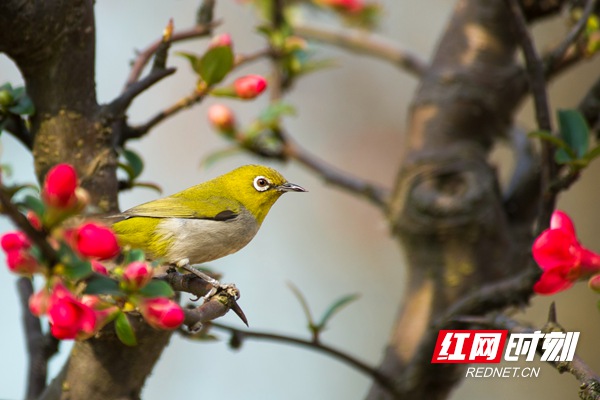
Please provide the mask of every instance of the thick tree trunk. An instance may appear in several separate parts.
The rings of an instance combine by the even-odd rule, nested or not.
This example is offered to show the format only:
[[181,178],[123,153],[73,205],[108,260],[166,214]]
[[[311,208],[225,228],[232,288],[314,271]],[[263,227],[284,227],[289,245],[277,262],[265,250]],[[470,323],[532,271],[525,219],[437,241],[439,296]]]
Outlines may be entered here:
[[[527,249],[522,247],[530,242],[529,234],[515,236],[515,229],[531,226],[531,217],[515,221],[506,210],[494,167],[487,162],[488,154],[494,141],[508,135],[513,114],[526,89],[514,59],[518,43],[511,28],[511,20],[503,1],[462,0],[458,2],[453,16],[439,44],[428,75],[423,78],[412,105],[405,157],[391,202],[389,216],[395,234],[405,251],[409,273],[408,290],[380,370],[393,378],[403,399],[444,399],[461,378],[463,370],[460,364],[431,364],[432,351],[444,313],[461,298],[484,285],[507,277],[527,264]],[[393,397],[378,385],[373,386],[368,399],[388,399]],[[529,199],[535,207],[538,198],[535,189]],[[443,328],[457,327],[455,323],[444,321]]]
[[[15,61],[24,77],[28,93],[37,110],[31,121],[31,130],[36,172],[40,181],[51,166],[63,162],[73,164],[80,177],[82,186],[89,191],[93,205],[106,212],[118,210],[116,167],[117,163],[110,122],[101,119],[95,93],[95,34],[93,0],[55,0],[45,1],[23,0],[5,0],[0,3],[0,49]],[[143,384],[170,338],[171,332],[153,330],[144,324],[138,324],[138,346],[131,348],[124,346],[114,335],[105,333],[84,342],[77,342],[63,370],[50,386],[44,397],[48,399],[138,399]]]

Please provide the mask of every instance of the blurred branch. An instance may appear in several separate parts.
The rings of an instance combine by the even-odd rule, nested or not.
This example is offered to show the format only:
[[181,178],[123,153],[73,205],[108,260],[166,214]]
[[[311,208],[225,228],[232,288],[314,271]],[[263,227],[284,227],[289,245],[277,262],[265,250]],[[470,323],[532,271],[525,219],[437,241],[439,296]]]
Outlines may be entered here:
[[33,286],[30,278],[22,277],[17,281],[17,285],[22,311],[22,316],[24,331],[26,338],[27,351],[29,358],[26,399],[29,400],[37,399],[46,388],[47,372],[47,368],[48,360],[58,351],[59,341],[52,336],[43,334],[40,319],[29,312],[29,299],[33,292]]
[[10,198],[4,190],[4,188],[0,187],[0,203],[2,213],[7,215],[17,227],[19,229],[24,232],[27,236],[39,249],[47,264],[50,268],[59,262],[57,252],[47,242],[45,233],[34,228],[29,221],[17,208],[12,202]]
[[558,61],[563,59],[569,48],[573,44],[574,44],[584,30],[588,20],[594,10],[596,0],[587,0],[585,6],[583,13],[581,17],[572,28],[565,38],[545,59],[545,64],[548,71],[554,69],[554,66]]
[[[581,383],[579,396],[583,399],[600,399],[600,376],[584,361],[576,354],[571,362],[554,362],[548,361],[547,363],[551,365],[561,373],[567,372],[575,377]],[[533,333],[535,330],[520,323],[502,314],[498,314],[483,319],[482,322],[491,326],[502,329],[506,329],[513,333]],[[542,330],[548,332],[554,330],[565,331],[556,321],[555,307],[553,302],[550,310],[548,323]],[[538,353],[541,353],[541,349],[538,345]]]
[[600,133],[600,79],[598,79],[586,94],[580,103],[578,108],[582,113],[591,129],[596,132],[596,138]]
[[190,107],[193,105],[202,101],[206,95],[206,91],[200,91],[196,90],[191,94],[182,98],[172,105],[165,109],[159,112],[144,124],[126,129],[123,136],[122,141],[126,141],[130,139],[139,138],[143,136],[155,126],[164,120],[177,114],[181,111]]
[[[538,129],[552,133],[552,127],[550,113],[550,109],[546,87],[546,83],[544,63],[539,56],[532,38],[528,30],[526,20],[518,0],[505,0],[511,14],[517,37],[525,59],[530,89],[534,99],[535,113]],[[542,205],[538,219],[538,230],[544,230],[549,223],[551,214],[555,207],[557,192],[551,191],[551,185],[558,171],[558,167],[554,159],[554,146],[548,141],[544,140],[541,144],[542,148],[541,184],[542,196]]]
[[[157,40],[138,53],[124,87],[123,92],[127,90],[129,86],[136,82],[139,78],[144,68],[159,48],[163,42],[163,38]],[[196,25],[194,27],[172,33],[170,41],[171,43],[203,37],[209,35],[214,27],[218,26],[221,22],[217,21],[204,25]]]
[[266,340],[270,341],[296,345],[304,347],[321,352],[339,360],[347,364],[361,372],[369,376],[394,396],[398,398],[399,394],[389,378],[382,374],[375,368],[365,363],[346,353],[320,342],[312,341],[284,335],[261,331],[256,331],[242,330],[228,325],[212,322],[211,326],[218,329],[232,333],[232,341],[239,347],[244,339]]
[[398,47],[381,37],[371,34],[355,31],[341,31],[305,24],[297,24],[293,26],[295,33],[309,39],[337,46],[353,52],[370,56],[389,62],[419,78],[423,76],[428,70],[428,66],[425,61],[420,58],[415,54],[407,50]]
[[382,209],[386,209],[389,194],[389,190],[375,183],[366,181],[339,170],[314,156],[307,151],[291,141],[286,135],[285,137],[283,153],[285,156],[295,160],[314,172],[326,182],[344,189],[352,193],[357,194],[365,198]]

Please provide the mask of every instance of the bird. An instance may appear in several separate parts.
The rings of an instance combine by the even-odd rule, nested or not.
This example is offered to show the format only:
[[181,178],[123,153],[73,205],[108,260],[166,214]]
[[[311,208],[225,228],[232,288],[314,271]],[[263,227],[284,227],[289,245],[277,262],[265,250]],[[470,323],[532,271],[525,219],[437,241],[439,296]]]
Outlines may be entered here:
[[181,267],[209,262],[239,251],[253,239],[274,203],[286,192],[307,192],[303,187],[289,182],[275,169],[260,165],[244,165],[225,174],[172,195],[136,206],[117,215],[112,227],[120,245],[144,250],[148,259],[159,260]]

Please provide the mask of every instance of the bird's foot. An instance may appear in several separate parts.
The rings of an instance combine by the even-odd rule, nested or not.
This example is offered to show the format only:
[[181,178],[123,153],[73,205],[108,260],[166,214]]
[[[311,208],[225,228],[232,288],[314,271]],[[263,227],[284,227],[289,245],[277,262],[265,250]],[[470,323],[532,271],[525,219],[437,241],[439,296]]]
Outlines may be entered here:
[[203,298],[205,302],[210,300],[217,292],[230,290],[231,287],[235,288],[235,286],[230,284],[221,284],[218,280],[199,270],[195,268],[190,264],[188,259],[184,259],[177,262],[177,267],[181,268],[193,274],[208,283],[212,286],[211,290],[205,295],[204,294]]

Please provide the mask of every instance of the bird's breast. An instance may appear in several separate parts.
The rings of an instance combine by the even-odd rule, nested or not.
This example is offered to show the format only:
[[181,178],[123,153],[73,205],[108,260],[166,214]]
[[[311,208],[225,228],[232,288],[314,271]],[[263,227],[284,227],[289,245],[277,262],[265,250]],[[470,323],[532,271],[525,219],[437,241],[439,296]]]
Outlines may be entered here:
[[238,251],[246,245],[257,233],[259,225],[249,212],[245,210],[235,218],[224,221],[219,221],[203,219],[166,218],[157,225],[156,233],[166,239],[170,244],[166,252],[166,258],[169,262],[174,263],[185,258],[189,259],[191,264],[197,264],[214,260]]

